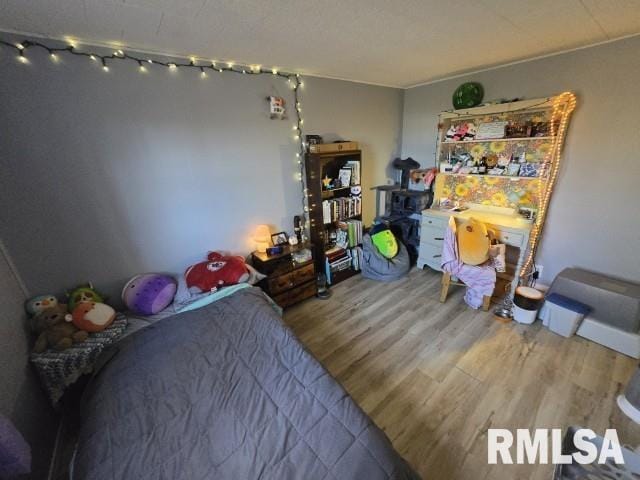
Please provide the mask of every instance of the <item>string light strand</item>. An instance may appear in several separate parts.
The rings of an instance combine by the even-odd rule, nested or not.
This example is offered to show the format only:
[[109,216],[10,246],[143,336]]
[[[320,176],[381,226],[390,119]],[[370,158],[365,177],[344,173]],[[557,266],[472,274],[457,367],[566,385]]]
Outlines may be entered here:
[[554,143],[549,153],[549,157],[544,163],[538,186],[539,198],[539,204],[537,216],[529,237],[528,251],[526,259],[520,273],[520,279],[530,278],[535,261],[535,257],[543,229],[551,198],[557,179],[561,162],[562,150],[570,117],[576,105],[576,96],[571,92],[565,92],[553,98],[553,105],[551,119],[552,132],[554,136]]
[[110,72],[110,65],[115,61],[126,61],[136,63],[139,71],[145,74],[150,66],[164,67],[172,71],[185,68],[199,70],[201,78],[206,79],[208,71],[222,73],[228,72],[243,75],[266,75],[275,76],[286,80],[288,84],[292,86],[294,97],[293,109],[295,113],[294,139],[297,145],[296,161],[298,166],[297,175],[301,190],[302,206],[302,232],[303,242],[309,239],[308,190],[306,186],[304,158],[305,150],[302,126],[304,122],[301,116],[300,90],[304,83],[299,74],[284,72],[276,68],[264,69],[259,65],[237,65],[231,61],[227,63],[212,61],[199,60],[194,57],[190,57],[188,62],[164,61],[131,55],[119,48],[108,55],[90,51],[77,50],[75,45],[71,44],[65,47],[58,47],[50,46],[38,41],[26,40],[13,43],[0,39],[0,45],[15,51],[18,59],[22,63],[28,63],[27,50],[35,48],[47,51],[53,61],[58,61],[58,54],[68,54],[87,58],[99,64],[105,72]]

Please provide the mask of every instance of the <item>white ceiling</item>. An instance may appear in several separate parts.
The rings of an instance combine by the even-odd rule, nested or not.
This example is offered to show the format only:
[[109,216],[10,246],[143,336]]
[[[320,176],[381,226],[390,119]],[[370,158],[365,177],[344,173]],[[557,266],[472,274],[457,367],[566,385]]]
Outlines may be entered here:
[[468,72],[640,33],[640,0],[350,0],[344,1],[308,0],[0,0],[0,29],[58,38],[69,36],[88,43],[115,44],[133,49],[276,67],[303,73],[385,85],[405,87]]

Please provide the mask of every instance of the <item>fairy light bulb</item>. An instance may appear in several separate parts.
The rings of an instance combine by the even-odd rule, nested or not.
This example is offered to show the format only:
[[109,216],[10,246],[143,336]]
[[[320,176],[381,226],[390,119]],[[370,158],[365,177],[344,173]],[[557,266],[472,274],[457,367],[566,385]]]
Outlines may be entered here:
[[28,63],[28,60],[24,54],[24,50],[20,50],[19,52],[18,59],[21,63]]
[[20,51],[24,50],[25,47],[24,46],[22,43],[17,43],[16,46]]
[[177,65],[174,63],[170,63],[168,66],[170,70],[175,70],[177,69]]
[[200,74],[202,78],[206,78],[207,77],[207,73],[205,71],[203,67],[201,67],[200,70],[201,70],[201,74]]
[[56,53],[54,52],[50,52],[50,57],[52,61],[57,61],[58,59],[58,57]]
[[232,62],[228,62],[227,64],[228,68],[232,69],[234,65],[234,63]]
[[109,70],[109,68],[107,64],[105,59],[103,57],[102,62],[102,67],[105,72],[108,72]]
[[151,59],[147,59],[147,62],[150,64],[154,63],[153,62],[153,60]]
[[143,64],[142,61],[139,61],[138,64],[139,64],[139,68],[140,72],[145,73],[147,69],[146,68]]
[[90,58],[92,61],[96,61],[97,60],[95,55],[91,54],[90,57]]
[[278,70],[275,68],[272,69],[272,74],[275,75],[279,74],[278,73]]

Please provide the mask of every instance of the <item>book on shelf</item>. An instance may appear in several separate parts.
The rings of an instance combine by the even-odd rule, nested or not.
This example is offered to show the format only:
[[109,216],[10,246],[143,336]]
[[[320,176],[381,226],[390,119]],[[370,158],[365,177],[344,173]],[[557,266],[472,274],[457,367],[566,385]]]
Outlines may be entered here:
[[362,211],[362,197],[340,197],[340,198],[322,201],[323,215],[323,223],[328,224],[337,221],[345,220],[355,216],[361,215]]
[[350,182],[351,180],[351,185],[360,185],[360,161],[356,160],[350,160],[346,162],[345,167],[350,168],[352,172]]

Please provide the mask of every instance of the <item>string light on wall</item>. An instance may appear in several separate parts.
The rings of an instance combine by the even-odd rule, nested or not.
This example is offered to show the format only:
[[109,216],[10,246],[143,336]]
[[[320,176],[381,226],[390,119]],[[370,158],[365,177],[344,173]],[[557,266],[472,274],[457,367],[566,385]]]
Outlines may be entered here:
[[305,183],[304,163],[301,159],[305,152],[302,130],[301,106],[299,94],[299,89],[304,85],[299,74],[282,72],[277,68],[263,69],[261,65],[238,65],[234,62],[227,62],[225,67],[221,62],[200,60],[195,57],[190,57],[188,62],[168,62],[139,57],[128,53],[118,47],[109,55],[94,52],[77,50],[75,43],[68,39],[68,46],[62,47],[50,46],[38,41],[27,40],[17,43],[0,40],[0,46],[7,48],[16,52],[18,61],[25,64],[29,62],[26,54],[29,49],[43,49],[47,51],[53,61],[58,61],[58,54],[68,54],[87,58],[94,62],[99,62],[104,72],[110,72],[110,66],[114,61],[135,62],[138,66],[139,72],[144,73],[149,71],[146,65],[160,68],[164,67],[171,71],[188,68],[199,70],[201,79],[207,78],[207,71],[222,73],[234,73],[242,75],[272,75],[286,80],[293,90],[296,122],[293,128],[294,132],[293,138],[296,142],[297,150],[295,157],[298,168],[296,178],[300,183],[302,203],[302,232],[303,240],[308,240],[309,219],[308,214],[309,208],[307,204],[308,190]]
[[551,117],[554,139],[553,145],[544,164],[544,169],[539,176],[547,180],[538,182],[538,192],[540,201],[537,216],[529,237],[528,253],[520,275],[521,279],[529,278],[534,270],[535,257],[544,224],[561,163],[562,149],[570,117],[576,105],[576,96],[570,92],[565,92],[553,98],[553,105]]

